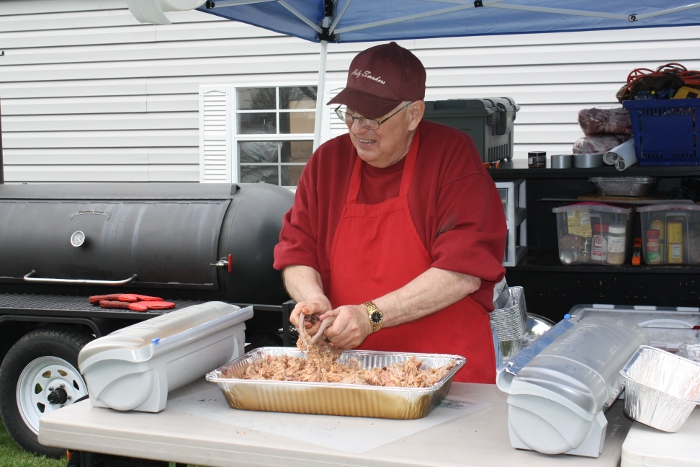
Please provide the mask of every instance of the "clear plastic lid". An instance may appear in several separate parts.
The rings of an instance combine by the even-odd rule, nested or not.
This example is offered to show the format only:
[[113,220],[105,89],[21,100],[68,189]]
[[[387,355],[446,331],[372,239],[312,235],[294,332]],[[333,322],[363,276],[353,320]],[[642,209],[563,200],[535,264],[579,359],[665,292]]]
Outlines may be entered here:
[[637,212],[644,212],[665,211],[669,210],[690,211],[700,211],[700,205],[692,204],[661,204],[657,205],[653,205],[645,206],[637,208]]
[[584,210],[604,212],[616,214],[630,214],[634,208],[621,208],[608,205],[603,203],[591,202],[583,202],[570,205],[558,207],[552,209],[552,213],[562,213],[580,210]]

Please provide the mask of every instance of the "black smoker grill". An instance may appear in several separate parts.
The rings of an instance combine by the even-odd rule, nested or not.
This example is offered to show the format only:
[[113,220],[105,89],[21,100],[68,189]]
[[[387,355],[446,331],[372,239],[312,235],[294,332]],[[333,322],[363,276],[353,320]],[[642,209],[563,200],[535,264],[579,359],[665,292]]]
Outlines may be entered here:
[[[68,184],[0,185],[0,293],[0,307],[26,305],[34,309],[39,301],[49,308],[73,308],[95,312],[95,307],[87,302],[87,296],[108,293],[137,293],[166,297],[181,307],[200,301],[219,300],[233,303],[279,306],[288,299],[279,272],[272,268],[274,246],[278,241],[282,218],[293,202],[293,195],[289,190],[266,184]],[[259,328],[255,331],[276,331],[282,322],[275,319],[274,329]],[[72,298],[61,296],[78,296],[88,304],[82,306]]]

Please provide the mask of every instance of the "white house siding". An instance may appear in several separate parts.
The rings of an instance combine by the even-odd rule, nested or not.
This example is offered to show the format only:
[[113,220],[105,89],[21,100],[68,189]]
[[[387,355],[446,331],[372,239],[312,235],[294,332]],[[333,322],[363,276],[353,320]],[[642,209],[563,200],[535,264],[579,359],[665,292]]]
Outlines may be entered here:
[[[168,14],[174,24],[165,26],[143,25],[134,20],[123,0],[2,0],[0,4],[0,92],[6,182],[127,182],[199,181],[199,86],[203,84],[270,84],[317,81],[319,45],[195,11]],[[669,62],[678,62],[690,69],[700,69],[700,26],[662,29],[416,40],[400,44],[415,51],[428,70],[428,100],[510,96],[521,106],[514,132],[515,158],[523,158],[529,150],[544,150],[550,153],[569,153],[573,142],[582,136],[576,120],[579,108],[617,104],[614,93],[623,85],[629,72],[637,67],[654,68]],[[372,44],[329,44],[327,81],[341,82],[354,54]]]

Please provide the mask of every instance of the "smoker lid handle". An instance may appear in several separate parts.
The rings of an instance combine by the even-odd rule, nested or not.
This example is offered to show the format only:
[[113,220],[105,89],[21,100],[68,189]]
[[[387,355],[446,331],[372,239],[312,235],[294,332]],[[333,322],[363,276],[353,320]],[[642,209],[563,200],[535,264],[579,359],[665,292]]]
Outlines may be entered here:
[[101,280],[77,279],[66,279],[44,278],[33,277],[37,271],[33,270],[27,274],[23,278],[25,282],[45,283],[55,283],[75,285],[93,285],[116,286],[125,285],[137,279],[139,275],[135,274],[128,279],[115,281]]

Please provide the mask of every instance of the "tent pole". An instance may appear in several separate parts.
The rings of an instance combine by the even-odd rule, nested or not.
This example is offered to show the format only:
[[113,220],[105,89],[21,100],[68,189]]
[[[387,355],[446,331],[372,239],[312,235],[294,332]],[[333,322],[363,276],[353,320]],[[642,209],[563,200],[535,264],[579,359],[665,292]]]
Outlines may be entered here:
[[0,185],[4,184],[4,164],[3,155],[2,134],[2,126],[1,122],[2,118],[1,105],[0,103]]
[[314,140],[313,145],[314,152],[320,144],[321,139],[322,121],[323,111],[325,102],[325,84],[327,49],[328,42],[323,40],[321,42],[320,59],[317,92],[317,94]]

